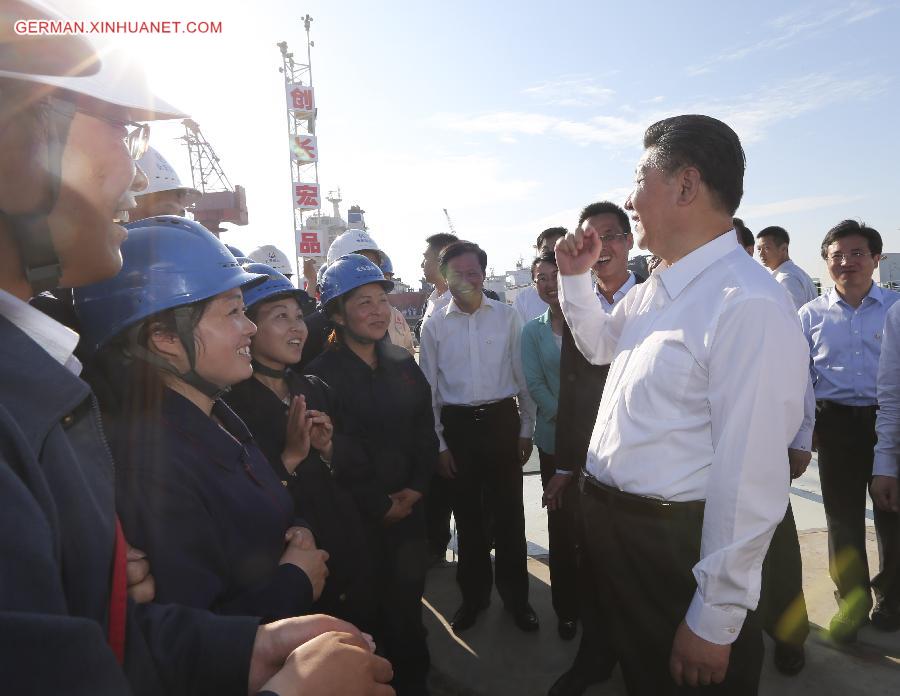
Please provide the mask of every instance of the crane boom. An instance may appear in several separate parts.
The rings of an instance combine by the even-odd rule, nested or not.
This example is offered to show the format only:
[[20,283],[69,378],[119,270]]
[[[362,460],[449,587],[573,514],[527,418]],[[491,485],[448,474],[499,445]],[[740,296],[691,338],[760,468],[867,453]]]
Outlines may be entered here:
[[443,211],[447,220],[449,228],[452,234],[456,235],[456,231],[451,218],[449,215],[448,210],[444,207]]

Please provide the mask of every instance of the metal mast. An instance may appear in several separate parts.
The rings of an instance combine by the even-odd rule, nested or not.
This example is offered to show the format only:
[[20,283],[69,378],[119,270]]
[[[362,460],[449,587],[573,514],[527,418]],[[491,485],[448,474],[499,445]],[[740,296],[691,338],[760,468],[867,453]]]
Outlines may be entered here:
[[307,63],[299,62],[284,40],[277,44],[282,56],[282,67],[278,70],[283,74],[287,107],[286,112],[289,147],[289,162],[293,203],[294,225],[296,239],[295,252],[298,259],[298,269],[302,268],[300,257],[313,257],[324,256],[325,250],[321,248],[321,240],[315,232],[305,234],[303,228],[304,214],[314,210],[318,216],[321,206],[318,172],[318,153],[315,129],[317,110],[315,106],[311,64],[311,49],[314,45],[310,38],[310,27],[313,20],[307,13],[303,19],[307,42]]

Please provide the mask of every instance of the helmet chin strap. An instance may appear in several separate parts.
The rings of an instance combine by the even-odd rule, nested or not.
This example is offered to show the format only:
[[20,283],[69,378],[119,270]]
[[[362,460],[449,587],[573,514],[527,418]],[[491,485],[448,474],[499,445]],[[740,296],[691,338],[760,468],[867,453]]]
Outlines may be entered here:
[[35,211],[23,214],[0,213],[9,225],[13,236],[19,247],[25,275],[35,294],[58,287],[62,272],[61,264],[53,243],[48,217],[58,199],[62,181],[62,158],[75,109],[74,104],[49,97],[49,106],[46,110],[47,136],[47,158],[48,190],[44,205]]
[[269,367],[253,359],[251,362],[254,372],[272,378],[285,378],[288,372],[288,369],[278,370]]

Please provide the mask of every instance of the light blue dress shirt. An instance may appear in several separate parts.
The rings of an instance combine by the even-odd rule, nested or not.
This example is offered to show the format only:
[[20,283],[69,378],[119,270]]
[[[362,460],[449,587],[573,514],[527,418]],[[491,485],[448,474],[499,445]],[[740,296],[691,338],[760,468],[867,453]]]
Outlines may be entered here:
[[878,373],[878,398],[879,408],[876,424],[876,431],[878,439],[875,449],[874,465],[873,470],[876,475],[900,476],[900,303],[896,303],[888,312],[884,330],[884,335]]
[[878,287],[874,282],[869,292],[856,309],[845,302],[834,288],[802,307],[799,311],[802,328],[810,347],[811,357],[811,375],[817,400],[828,400],[851,406],[869,406],[877,404],[876,381],[886,315],[891,306],[900,299],[900,293]]
[[549,309],[544,314],[526,323],[523,329],[521,342],[522,362],[523,371],[529,392],[537,407],[534,435],[534,444],[545,453],[552,455],[555,451],[555,433],[560,384],[560,347],[553,335]]

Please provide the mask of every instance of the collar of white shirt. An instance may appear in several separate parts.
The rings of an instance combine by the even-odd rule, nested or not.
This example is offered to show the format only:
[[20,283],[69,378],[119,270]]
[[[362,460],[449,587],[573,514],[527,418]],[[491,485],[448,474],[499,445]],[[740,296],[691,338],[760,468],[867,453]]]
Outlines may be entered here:
[[696,278],[704,271],[736,248],[738,245],[734,230],[722,234],[693,251],[666,269],[655,274],[665,289],[670,299],[674,299]]
[[[452,313],[456,313],[468,315],[471,313],[466,312],[459,307],[455,300],[452,296],[446,307],[445,312],[446,316]],[[481,305],[473,312],[471,314],[475,314],[486,308],[492,308],[492,300],[486,296],[483,295]]]
[[20,329],[47,352],[51,357],[76,375],[80,374],[81,364],[73,354],[79,340],[79,335],[75,332],[11,294],[0,288],[0,314]]
[[[884,294],[881,287],[873,282],[868,294],[865,296],[883,305],[884,298]],[[828,308],[830,308],[839,301],[844,301],[834,286],[828,291],[827,296]]]

